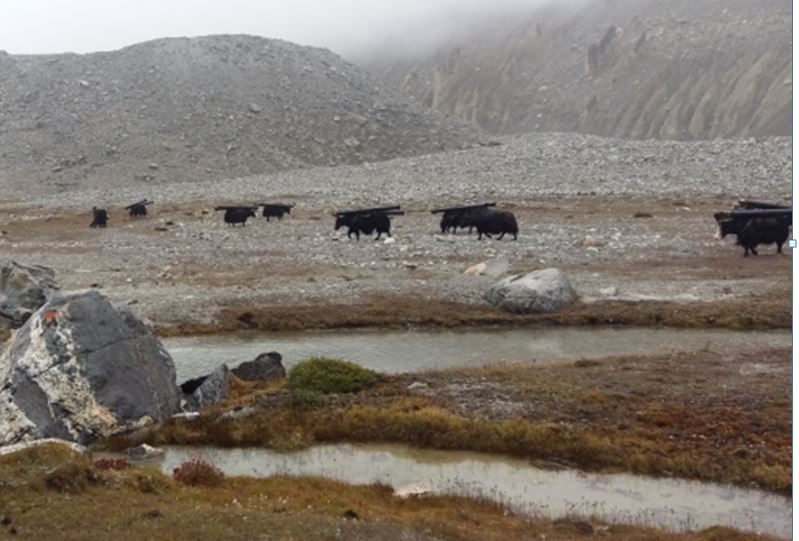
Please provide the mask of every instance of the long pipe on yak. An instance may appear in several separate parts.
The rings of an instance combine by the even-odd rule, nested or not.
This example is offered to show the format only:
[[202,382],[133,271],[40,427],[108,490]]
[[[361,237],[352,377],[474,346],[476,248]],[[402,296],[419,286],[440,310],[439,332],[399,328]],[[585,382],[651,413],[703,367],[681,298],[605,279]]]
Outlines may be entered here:
[[495,207],[497,202],[487,203],[463,206],[451,207],[446,207],[438,208],[431,210],[432,215],[433,214],[451,212],[458,212],[472,210],[482,208]]

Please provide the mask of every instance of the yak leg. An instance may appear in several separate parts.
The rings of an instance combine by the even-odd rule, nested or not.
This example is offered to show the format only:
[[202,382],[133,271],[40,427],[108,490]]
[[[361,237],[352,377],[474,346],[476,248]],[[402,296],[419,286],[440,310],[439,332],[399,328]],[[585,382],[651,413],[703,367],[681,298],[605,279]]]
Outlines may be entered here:
[[758,254],[758,252],[754,246],[750,248],[753,255],[757,256]]
[[498,240],[502,240],[505,234],[504,230],[500,235],[499,234]]
[[378,229],[377,235],[374,240],[379,240],[383,232],[379,230]]
[[782,254],[782,242],[777,242],[777,252],[778,254]]
[[518,234],[516,233],[513,234],[514,236],[513,240],[518,240]]

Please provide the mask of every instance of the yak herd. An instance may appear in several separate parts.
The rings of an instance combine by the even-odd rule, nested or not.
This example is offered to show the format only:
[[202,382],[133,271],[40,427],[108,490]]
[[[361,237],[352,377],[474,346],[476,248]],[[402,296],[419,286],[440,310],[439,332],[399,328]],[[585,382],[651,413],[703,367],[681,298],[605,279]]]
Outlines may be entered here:
[[[728,235],[736,235],[738,245],[744,247],[744,256],[758,255],[757,246],[764,244],[776,244],[776,253],[782,253],[782,247],[789,237],[789,231],[792,225],[792,206],[743,200],[729,212],[719,212],[713,215],[719,227],[717,237],[722,238]],[[442,234],[457,233],[457,229],[467,229],[470,234],[476,229],[478,240],[495,235],[500,241],[507,234],[517,240],[519,231],[518,222],[512,212],[494,209],[496,202],[463,206],[432,209],[432,214],[441,214],[440,229]],[[398,205],[334,212],[336,231],[346,227],[348,238],[376,233],[375,240],[379,240],[384,234],[391,238],[391,217],[405,214]],[[224,211],[224,223],[233,226],[240,224],[244,226],[249,218],[256,216],[256,211],[262,207],[261,215],[269,221],[273,217],[279,220],[286,214],[290,214],[294,205],[279,203],[262,203],[253,205],[219,206],[214,210]],[[133,220],[148,215],[147,206],[154,202],[145,199],[124,207]],[[108,211],[93,206],[91,228],[106,228],[109,219]]]

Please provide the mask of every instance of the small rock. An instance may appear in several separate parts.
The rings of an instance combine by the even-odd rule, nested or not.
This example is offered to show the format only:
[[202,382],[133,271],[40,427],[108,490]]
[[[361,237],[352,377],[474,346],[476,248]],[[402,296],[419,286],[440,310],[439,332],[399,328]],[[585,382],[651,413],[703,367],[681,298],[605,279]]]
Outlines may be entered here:
[[233,375],[245,381],[267,381],[284,378],[286,374],[285,368],[282,363],[282,356],[277,352],[269,352],[259,355],[255,360],[242,363],[232,370]]
[[603,247],[608,243],[606,241],[598,237],[592,236],[586,236],[580,241],[579,245],[584,248],[592,248]]
[[257,408],[249,406],[243,407],[238,407],[226,412],[222,413],[219,417],[219,419],[236,419],[248,417],[253,415],[259,412]]
[[129,448],[124,452],[132,459],[139,460],[143,460],[165,455],[164,454],[164,450],[146,444],[142,444],[137,446]]
[[342,517],[345,519],[350,520],[357,520],[359,519],[359,515],[354,511],[350,509],[348,509],[342,513]]
[[570,527],[580,533],[584,534],[589,535],[594,533],[594,528],[589,522],[581,520],[561,519],[554,521],[553,525],[560,526],[565,526]]
[[257,104],[253,103],[249,103],[249,108],[250,112],[255,113],[260,113],[262,111],[262,107]]
[[405,498],[422,496],[431,493],[431,487],[421,484],[417,483],[402,487],[395,490],[394,495],[400,498]]
[[157,509],[152,509],[154,510],[147,511],[141,514],[143,518],[154,519],[162,518],[163,516],[162,512],[161,511]]
[[201,410],[207,407],[221,402],[227,395],[229,390],[231,373],[227,365],[223,364],[208,376],[196,390],[191,394],[193,405],[197,410]]
[[486,269],[488,265],[484,262],[480,263],[476,264],[469,267],[464,271],[464,274],[475,276],[482,275]]

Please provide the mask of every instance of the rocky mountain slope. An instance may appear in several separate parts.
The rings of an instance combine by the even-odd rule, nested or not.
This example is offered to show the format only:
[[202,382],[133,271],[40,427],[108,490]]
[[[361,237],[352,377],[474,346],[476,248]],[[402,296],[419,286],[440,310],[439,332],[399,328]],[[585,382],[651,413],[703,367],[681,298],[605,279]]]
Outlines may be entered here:
[[376,78],[326,50],[250,36],[211,36],[191,39],[162,39],[104,53],[16,56],[0,52],[0,182],[10,185],[33,182],[69,187],[75,184],[122,185],[136,180],[157,182],[232,177],[314,165],[356,163],[465,147],[476,142],[474,130],[434,112],[380,83]]
[[385,55],[362,62],[388,82],[415,95],[436,110],[450,114],[496,134],[532,131],[571,131],[616,137],[690,139],[791,134],[791,2],[784,0],[589,0],[581,4],[556,4],[510,20],[496,20],[429,55],[412,58]]

